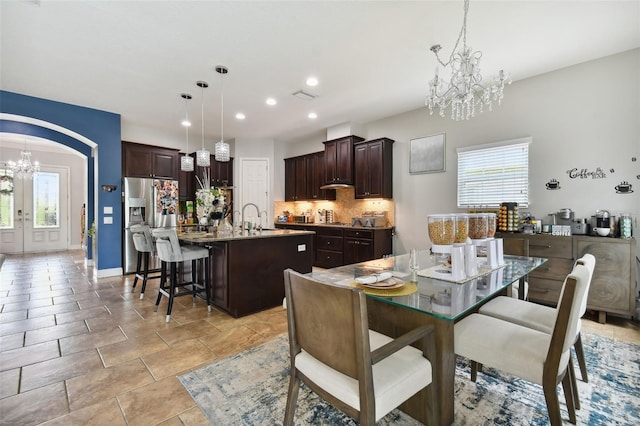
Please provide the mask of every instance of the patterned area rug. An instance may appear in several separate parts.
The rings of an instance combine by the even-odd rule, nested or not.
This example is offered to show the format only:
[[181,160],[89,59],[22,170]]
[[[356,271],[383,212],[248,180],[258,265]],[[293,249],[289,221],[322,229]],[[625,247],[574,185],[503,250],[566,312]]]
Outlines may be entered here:
[[[288,340],[286,334],[264,344],[178,377],[212,424],[255,425],[273,425],[283,422],[289,376]],[[582,382],[577,368],[579,393],[582,407],[577,413],[579,425],[640,425],[640,346],[611,340],[603,337],[582,333],[589,378],[589,383]],[[469,365],[460,358],[456,368],[455,393],[455,425],[545,425],[549,423],[544,397],[541,387],[485,367],[476,384],[469,380]],[[294,424],[307,425],[357,425],[352,419],[325,402],[302,384]],[[420,424],[397,409],[380,420],[379,425],[410,425]],[[564,405],[564,397],[559,387],[563,420],[568,424],[568,413]]]

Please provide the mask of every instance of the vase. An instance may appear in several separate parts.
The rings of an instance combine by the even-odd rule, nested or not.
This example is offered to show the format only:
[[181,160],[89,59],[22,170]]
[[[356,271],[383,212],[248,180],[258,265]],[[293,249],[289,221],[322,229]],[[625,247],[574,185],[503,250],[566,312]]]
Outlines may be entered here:
[[202,216],[201,218],[200,216],[199,223],[200,225],[205,226],[208,224],[208,217],[204,216]]
[[225,217],[220,223],[218,227],[218,235],[231,235],[233,232],[233,227],[229,221],[229,217]]

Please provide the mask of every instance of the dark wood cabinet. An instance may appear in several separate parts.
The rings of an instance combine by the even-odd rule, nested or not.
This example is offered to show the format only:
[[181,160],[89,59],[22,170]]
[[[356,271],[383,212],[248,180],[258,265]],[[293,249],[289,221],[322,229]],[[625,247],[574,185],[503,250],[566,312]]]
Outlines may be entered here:
[[222,162],[215,160],[212,155],[211,162],[211,182],[212,186],[218,187],[222,187],[233,186],[233,159],[227,162]]
[[285,201],[335,200],[335,190],[323,190],[319,188],[324,184],[324,151],[285,159]]
[[388,254],[392,254],[392,228],[370,228],[323,225],[278,223],[274,227],[281,229],[310,230],[316,233],[314,241],[315,253],[314,266],[329,268],[381,258]]
[[285,159],[285,201],[299,201],[306,200],[306,193],[307,189],[306,180],[306,160],[305,156],[301,156]]
[[325,184],[353,184],[353,143],[365,140],[359,136],[351,136],[340,138],[324,142],[325,148],[324,154],[325,168]]
[[123,141],[122,144],[122,156],[124,177],[160,178],[171,179],[179,179],[179,167],[180,159],[178,150],[154,146]]
[[366,198],[393,198],[392,190],[393,140],[386,138],[381,138],[374,140],[354,143],[354,170],[355,198],[361,199]]
[[210,158],[210,166],[206,167],[197,166],[196,157],[195,152],[190,155],[194,158],[194,172],[180,172],[180,200],[195,200],[195,191],[201,188],[200,184],[197,180],[203,181],[204,176],[208,176],[210,185],[214,187],[229,187],[233,185],[233,158],[228,162],[220,162],[215,160],[212,154]]

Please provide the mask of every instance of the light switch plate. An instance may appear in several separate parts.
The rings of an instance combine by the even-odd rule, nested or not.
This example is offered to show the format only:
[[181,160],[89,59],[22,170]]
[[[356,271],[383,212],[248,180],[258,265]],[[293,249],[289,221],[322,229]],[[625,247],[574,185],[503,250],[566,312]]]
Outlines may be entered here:
[[302,244],[298,245],[298,252],[302,252],[306,251],[306,244]]

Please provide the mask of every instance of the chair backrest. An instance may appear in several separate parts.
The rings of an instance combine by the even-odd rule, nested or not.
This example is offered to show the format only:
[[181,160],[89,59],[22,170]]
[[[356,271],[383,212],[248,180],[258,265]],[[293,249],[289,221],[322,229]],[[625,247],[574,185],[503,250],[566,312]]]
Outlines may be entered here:
[[130,227],[135,247],[138,252],[155,252],[155,246],[154,242],[149,225],[144,224],[135,224]]
[[529,240],[525,238],[503,238],[503,251],[505,254],[518,256],[529,257]]
[[[289,269],[284,271],[285,292],[286,296],[291,360],[303,349],[321,362],[342,373],[355,379],[371,376],[371,364],[366,303],[364,292],[360,289],[339,286],[323,283]],[[364,373],[367,367],[370,374]]]
[[161,261],[166,262],[179,262],[183,261],[183,256],[177,235],[177,231],[175,229],[161,228],[152,229],[152,234],[156,239],[156,250]]
[[[580,311],[581,307],[582,299],[586,297],[589,285],[589,268],[581,263],[577,263],[571,272],[565,279],[561,293],[561,296],[557,310],[556,320],[552,334],[546,361],[545,362],[545,374],[559,374],[558,368],[567,365],[571,348],[575,342],[575,339],[579,329],[579,320],[582,315]],[[555,371],[547,371],[548,367]]]

